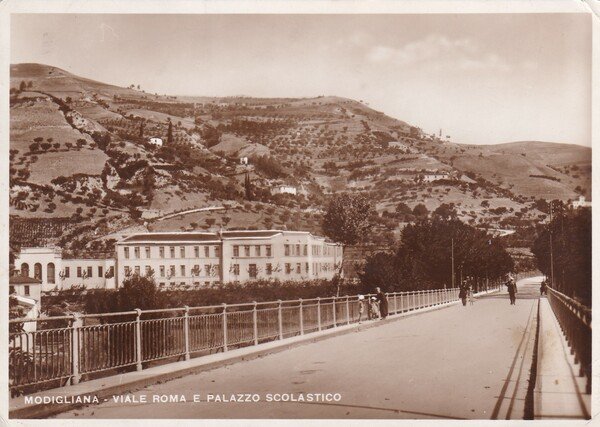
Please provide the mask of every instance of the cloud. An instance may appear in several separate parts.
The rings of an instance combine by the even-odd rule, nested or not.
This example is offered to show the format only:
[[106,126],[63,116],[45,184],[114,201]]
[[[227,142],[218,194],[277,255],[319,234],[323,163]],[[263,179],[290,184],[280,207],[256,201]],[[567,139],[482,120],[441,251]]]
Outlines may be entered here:
[[513,68],[499,55],[492,53],[486,53],[473,39],[467,38],[452,39],[438,34],[432,34],[425,38],[408,43],[400,47],[395,47],[380,45],[371,47],[366,54],[367,61],[377,64],[394,64],[400,66],[424,65],[431,66],[449,66],[464,70],[486,70],[509,71]]

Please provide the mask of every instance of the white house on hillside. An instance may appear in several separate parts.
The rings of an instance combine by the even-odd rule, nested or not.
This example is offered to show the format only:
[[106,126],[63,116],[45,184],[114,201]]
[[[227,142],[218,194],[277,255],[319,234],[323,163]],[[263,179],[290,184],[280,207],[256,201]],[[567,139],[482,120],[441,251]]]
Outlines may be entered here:
[[161,147],[163,146],[163,141],[161,138],[155,137],[151,137],[148,141],[149,143],[156,146]]
[[273,188],[272,187],[271,193],[274,194],[286,194],[297,195],[297,188],[293,186],[287,185],[279,185]]
[[586,201],[585,196],[581,195],[580,195],[578,200],[572,202],[572,206],[574,210],[575,209],[583,207],[591,207],[591,202]]

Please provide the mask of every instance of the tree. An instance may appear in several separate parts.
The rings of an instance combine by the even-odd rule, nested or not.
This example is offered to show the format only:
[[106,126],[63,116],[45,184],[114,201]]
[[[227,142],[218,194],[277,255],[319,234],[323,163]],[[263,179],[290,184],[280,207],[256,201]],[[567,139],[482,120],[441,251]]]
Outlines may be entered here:
[[168,122],[167,141],[168,143],[172,143],[173,141],[173,128],[171,120],[169,118]]
[[21,92],[25,90],[26,89],[26,85],[25,81],[21,81],[19,87],[19,89]]
[[144,129],[145,125],[143,119],[140,123],[139,133],[139,137],[142,138],[144,138]]
[[424,204],[420,203],[415,206],[413,210],[413,214],[418,217],[425,217],[427,216],[429,212],[427,208]]
[[[353,245],[363,240],[372,227],[375,211],[373,207],[363,195],[350,193],[343,193],[338,195],[334,195],[329,204],[323,219],[322,227],[325,234],[335,242],[342,244],[342,247],[349,245]],[[338,275],[342,274],[342,266],[340,266]],[[339,294],[339,285],[338,287],[338,296]]]
[[433,215],[445,220],[452,219],[457,217],[457,214],[454,208],[454,204],[452,203],[448,204],[443,202],[440,206],[433,211]]
[[245,175],[245,185],[244,183],[245,191],[245,198],[250,201],[254,200],[253,199],[253,190],[249,175],[247,172]]
[[406,203],[402,202],[401,202],[397,205],[396,209],[396,213],[402,215],[408,215],[412,214],[412,210],[410,208]]

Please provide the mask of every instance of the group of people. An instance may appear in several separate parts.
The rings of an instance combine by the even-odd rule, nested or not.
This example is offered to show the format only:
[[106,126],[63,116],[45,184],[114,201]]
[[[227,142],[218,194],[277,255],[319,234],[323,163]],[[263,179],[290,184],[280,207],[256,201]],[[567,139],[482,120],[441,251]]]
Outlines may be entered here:
[[373,319],[386,319],[388,315],[388,303],[386,295],[385,295],[378,286],[376,289],[376,295],[366,299],[364,295],[358,295],[359,307],[359,317],[358,321],[360,324],[366,311],[366,318],[370,320]]

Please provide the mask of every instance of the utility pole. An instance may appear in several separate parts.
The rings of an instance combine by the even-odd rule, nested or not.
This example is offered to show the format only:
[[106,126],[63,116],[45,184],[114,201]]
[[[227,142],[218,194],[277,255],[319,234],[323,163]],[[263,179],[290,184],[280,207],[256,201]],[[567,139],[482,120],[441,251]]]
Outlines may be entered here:
[[553,204],[551,201],[550,206],[550,222],[549,226],[550,240],[550,252],[551,274],[551,285],[553,289],[554,287],[554,272],[553,251],[553,239],[552,226],[553,212],[552,208]]
[[454,240],[452,237],[451,242],[451,251],[452,269],[452,288],[456,287],[455,286],[455,282],[454,257]]

